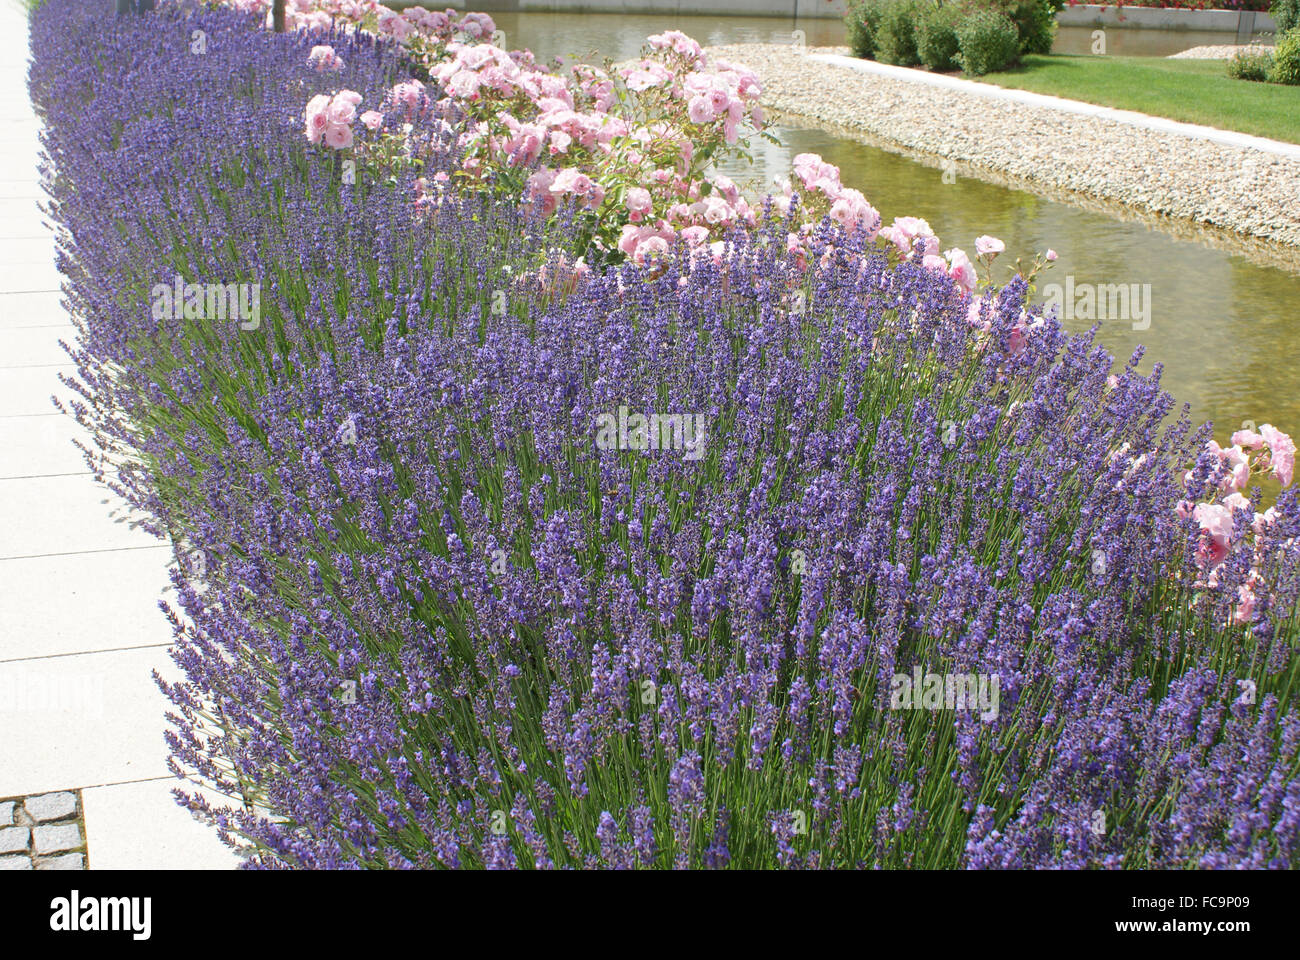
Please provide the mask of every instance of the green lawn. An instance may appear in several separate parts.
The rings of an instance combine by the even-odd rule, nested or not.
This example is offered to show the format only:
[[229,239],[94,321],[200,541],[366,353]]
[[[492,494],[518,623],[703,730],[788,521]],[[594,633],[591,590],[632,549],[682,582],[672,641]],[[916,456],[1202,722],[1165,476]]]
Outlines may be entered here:
[[1230,79],[1226,74],[1226,61],[1179,60],[1106,56],[1028,55],[1017,68],[979,78],[984,82],[1124,109],[1300,144],[1300,87]]

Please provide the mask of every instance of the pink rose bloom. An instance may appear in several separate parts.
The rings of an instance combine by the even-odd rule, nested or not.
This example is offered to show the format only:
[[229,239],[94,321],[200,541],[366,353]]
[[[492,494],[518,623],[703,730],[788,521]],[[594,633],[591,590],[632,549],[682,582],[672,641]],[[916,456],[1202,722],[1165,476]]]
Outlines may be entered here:
[[557,203],[555,196],[551,193],[550,188],[557,174],[552,168],[543,167],[532,173],[525,184],[524,196],[531,202],[534,210],[544,216],[549,216],[555,211]]
[[893,224],[894,228],[900,231],[910,239],[920,236],[933,236],[933,232],[928,222],[923,219],[914,217],[896,217]]
[[1261,434],[1245,429],[1234,432],[1231,436],[1231,443],[1245,448],[1254,450],[1262,447],[1265,443],[1264,438]]
[[902,256],[907,256],[911,251],[911,244],[910,239],[905,232],[891,225],[883,227],[878,231],[878,236],[891,243]]
[[617,245],[617,249],[621,252],[630,257],[635,250],[641,234],[640,228],[629,224],[623,226]]
[[1180,519],[1187,519],[1193,516],[1194,512],[1195,506],[1192,502],[1184,499],[1179,501],[1175,508],[1176,513]]
[[447,90],[452,96],[462,99],[471,99],[477,96],[481,83],[479,75],[473,71],[463,70],[451,77],[447,85]]
[[728,224],[734,217],[734,213],[731,208],[722,197],[712,194],[700,203],[702,207],[701,214],[706,222],[713,225]]
[[352,103],[342,100],[337,95],[331,102],[326,113],[327,118],[330,125],[345,126],[351,124],[356,117],[356,110]]
[[712,121],[715,116],[715,112],[708,98],[703,96],[697,96],[688,101],[688,115],[692,123],[703,124]]
[[332,70],[338,71],[344,69],[344,62],[337,55],[333,47],[328,45],[317,45],[312,48],[308,58],[308,63],[320,71]]
[[926,255],[938,253],[939,241],[937,237],[932,235],[921,235],[914,238],[912,242],[913,250],[913,256],[919,255],[924,257]]
[[1212,570],[1218,566],[1228,554],[1233,528],[1232,512],[1229,507],[1219,504],[1200,503],[1193,509],[1193,517],[1199,525],[1202,533],[1202,541],[1198,546],[1196,555],[1198,563],[1203,570]]
[[693,226],[682,229],[681,236],[688,246],[693,248],[699,246],[707,241],[709,234],[708,229],[702,226]]
[[662,83],[663,78],[647,70],[637,69],[628,73],[625,77],[626,87],[635,92],[640,92],[659,85]]
[[1268,525],[1272,523],[1276,518],[1277,512],[1275,507],[1270,507],[1262,513],[1255,513],[1252,525],[1252,529],[1256,537],[1263,536],[1266,531]]
[[977,281],[977,277],[974,267],[965,252],[957,247],[946,252],[945,256],[949,264],[949,275],[960,288],[968,293],[974,290]]
[[734,206],[741,199],[739,189],[735,183],[729,177],[719,174],[710,178],[710,182],[713,184],[715,191],[719,192],[728,202]]
[[830,217],[838,222],[849,232],[860,230],[864,231],[868,239],[875,239],[881,219],[879,214],[867,201],[861,192],[851,188],[845,188],[834,202],[829,212]]
[[744,116],[743,106],[738,100],[731,103],[727,110],[726,119],[724,123],[724,140],[730,145],[734,145],[739,139],[738,134],[739,126]]
[[354,107],[359,106],[363,99],[362,95],[352,90],[341,90],[335,94],[334,99],[348,104]]
[[807,189],[820,189],[829,194],[837,188],[840,182],[840,172],[839,168],[824,161],[819,155],[811,153],[795,155],[792,164],[795,174]]
[[652,210],[652,199],[648,190],[641,187],[634,187],[628,191],[625,201],[625,205],[633,222],[639,221]]
[[1255,579],[1252,575],[1247,582],[1238,586],[1238,594],[1239,602],[1233,615],[1234,622],[1239,624],[1248,622],[1253,619],[1257,598],[1253,589]]
[[923,268],[935,272],[948,275],[949,270],[949,266],[947,262],[944,258],[933,254],[926,254],[921,261]]
[[1251,501],[1246,498],[1241,492],[1235,491],[1224,498],[1223,504],[1233,510],[1251,509]]
[[1232,489],[1238,491],[1245,490],[1249,484],[1250,464],[1247,454],[1238,446],[1234,446],[1220,452],[1229,471],[1228,486]]
[[975,247],[977,252],[977,256],[986,256],[999,254],[1005,250],[1005,246],[1004,242],[997,238],[987,235],[982,235],[975,240]]
[[642,239],[637,245],[633,255],[634,261],[639,265],[643,265],[647,260],[655,256],[661,256],[667,253],[669,249],[668,243],[663,237],[656,235]]
[[361,114],[360,119],[363,124],[371,131],[377,130],[382,126],[384,119],[384,115],[378,111],[370,110]]
[[309,141],[314,144],[319,143],[329,123],[327,113],[331,98],[325,95],[318,95],[311,98],[306,106],[306,135]]
[[1049,248],[1046,252],[1045,258],[1047,262],[1053,262],[1058,259],[1058,255],[1056,251]]
[[572,142],[572,137],[568,134],[560,130],[552,130],[549,136],[549,152],[553,155],[567,153],[568,149]]
[[586,196],[592,187],[592,182],[589,177],[575,168],[565,168],[558,173],[550,187],[550,191],[554,194],[572,193],[578,196]]
[[331,123],[326,129],[324,136],[325,143],[335,149],[344,149],[351,146],[353,142],[353,134],[352,129],[349,125]]
[[939,242],[928,222],[921,218],[909,217],[896,217],[891,230],[895,245],[905,254],[923,258],[928,255],[938,255]]
[[1270,451],[1270,468],[1283,487],[1289,486],[1293,478],[1296,448],[1294,443],[1288,435],[1278,430],[1270,424],[1262,424],[1259,431]]
[[412,79],[395,85],[390,91],[389,95],[393,103],[404,110],[409,115],[415,113],[419,108],[424,92],[424,84],[418,80]]

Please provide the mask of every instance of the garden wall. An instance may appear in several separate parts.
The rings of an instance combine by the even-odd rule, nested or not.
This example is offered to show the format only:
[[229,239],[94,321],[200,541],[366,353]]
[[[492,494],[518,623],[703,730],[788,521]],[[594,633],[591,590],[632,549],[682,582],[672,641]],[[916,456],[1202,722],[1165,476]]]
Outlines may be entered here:
[[1063,26],[1095,26],[1121,28],[1145,28],[1184,31],[1190,30],[1234,32],[1248,36],[1253,33],[1275,31],[1276,25],[1270,16],[1263,12],[1220,10],[1195,10],[1141,7],[1123,7],[1088,4],[1067,7],[1057,14],[1057,22]]

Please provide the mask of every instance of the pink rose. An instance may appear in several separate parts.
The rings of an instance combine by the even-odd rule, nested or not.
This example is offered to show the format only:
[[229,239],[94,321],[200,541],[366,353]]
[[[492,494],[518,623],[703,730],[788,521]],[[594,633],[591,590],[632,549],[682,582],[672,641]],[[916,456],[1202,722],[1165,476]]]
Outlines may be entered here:
[[1231,436],[1231,443],[1249,449],[1255,450],[1261,448],[1265,442],[1262,435],[1247,429],[1243,429],[1235,432]]
[[578,196],[586,196],[593,184],[589,177],[575,168],[565,168],[558,173],[550,187],[550,191],[554,194],[572,193]]
[[633,221],[638,221],[650,212],[652,208],[652,199],[649,191],[641,187],[634,187],[628,191],[625,201],[625,205]]
[[1259,431],[1270,450],[1269,467],[1284,488],[1289,486],[1293,478],[1296,448],[1294,443],[1288,435],[1279,431],[1270,424],[1262,424]]
[[336,95],[330,104],[326,114],[330,125],[349,125],[356,117],[356,109],[352,103]]
[[648,260],[656,256],[661,256],[667,253],[669,249],[667,241],[663,237],[655,235],[645,238],[638,243],[633,254],[633,259],[638,265],[642,265]]
[[1058,259],[1058,255],[1056,251],[1050,248],[1046,251],[1045,258],[1047,262],[1053,262]]
[[682,229],[681,236],[688,246],[693,248],[699,246],[707,241],[709,234],[708,229],[702,226],[693,226]]
[[949,265],[949,275],[963,291],[968,293],[974,290],[977,279],[974,267],[965,252],[958,248],[954,248],[944,253]]
[[1233,528],[1232,510],[1228,507],[1220,504],[1199,503],[1193,510],[1193,517],[1200,526],[1202,537],[1196,553],[1197,561],[1203,570],[1214,570],[1228,554]]
[[995,256],[1005,250],[1005,244],[999,239],[986,234],[976,238],[975,245],[977,256]]
[[371,131],[377,130],[382,126],[384,119],[384,115],[378,111],[370,110],[361,114],[360,119],[363,124]]
[[691,99],[688,104],[688,115],[692,123],[701,124],[710,122],[715,117],[715,112],[708,98],[703,96],[698,96]]
[[927,270],[945,275],[945,277],[948,273],[948,263],[942,257],[932,254],[927,254],[921,259],[922,267]]
[[329,123],[327,112],[331,99],[325,95],[317,95],[310,99],[306,108],[306,135],[309,141],[314,144],[319,143]]
[[348,125],[331,123],[326,129],[324,136],[325,143],[329,146],[336,149],[344,149],[351,146],[353,142],[353,135],[352,128]]
[[1239,624],[1248,622],[1253,619],[1257,598],[1253,589],[1255,581],[1253,575],[1247,582],[1238,586],[1238,596],[1239,602],[1233,615],[1234,622]]

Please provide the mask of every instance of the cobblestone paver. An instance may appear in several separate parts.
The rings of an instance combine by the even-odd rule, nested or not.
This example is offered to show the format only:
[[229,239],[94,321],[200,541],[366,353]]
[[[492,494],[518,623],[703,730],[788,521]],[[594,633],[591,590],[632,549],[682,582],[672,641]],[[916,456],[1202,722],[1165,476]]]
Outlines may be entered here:
[[41,795],[0,800],[0,870],[86,870],[85,828],[79,791],[60,791]]

